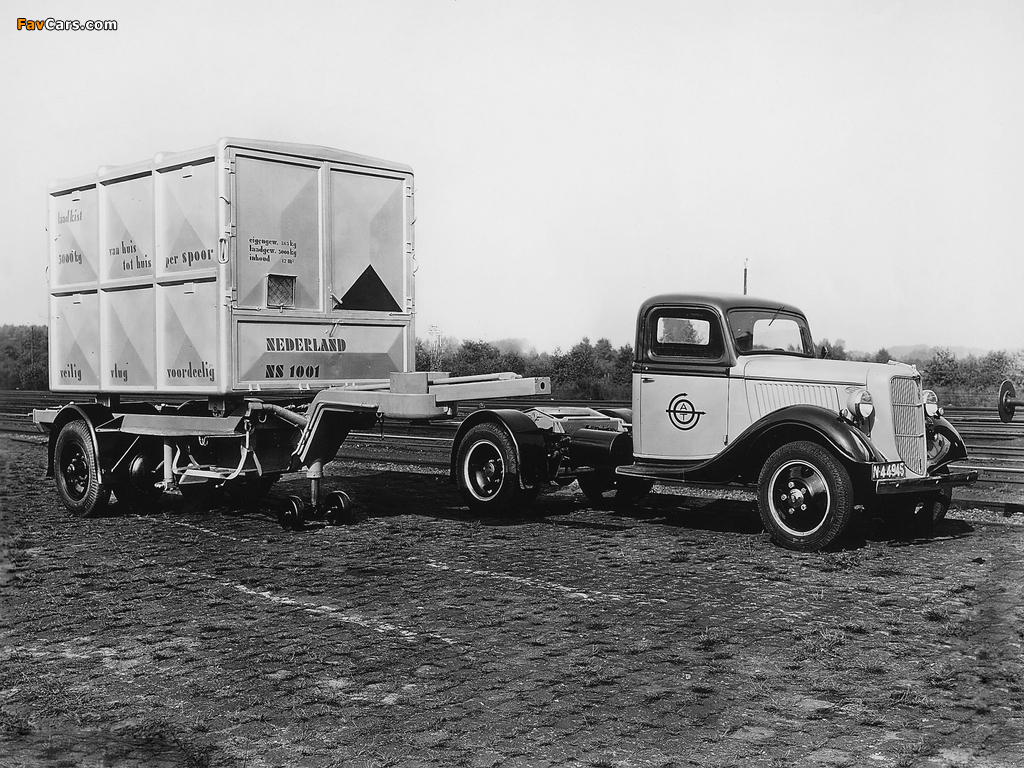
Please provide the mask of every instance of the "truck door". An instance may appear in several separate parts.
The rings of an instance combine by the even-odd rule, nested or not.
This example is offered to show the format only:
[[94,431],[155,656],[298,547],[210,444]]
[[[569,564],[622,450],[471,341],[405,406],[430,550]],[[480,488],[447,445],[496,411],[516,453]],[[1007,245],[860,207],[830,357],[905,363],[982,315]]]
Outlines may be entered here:
[[728,426],[729,362],[721,321],[709,307],[655,307],[642,321],[645,325],[642,334],[643,354],[634,374],[633,389],[639,420],[635,419],[634,452],[638,458],[648,459],[693,461],[711,458],[721,452],[727,441]]

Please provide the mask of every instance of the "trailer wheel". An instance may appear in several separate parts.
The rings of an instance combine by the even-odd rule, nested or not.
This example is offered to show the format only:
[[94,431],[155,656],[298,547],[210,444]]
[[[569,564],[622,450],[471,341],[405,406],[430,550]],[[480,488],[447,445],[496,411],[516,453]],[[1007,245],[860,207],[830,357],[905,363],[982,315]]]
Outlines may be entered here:
[[595,472],[578,476],[577,482],[582,492],[590,502],[600,509],[625,509],[637,503],[647,496],[653,487],[653,481],[618,476],[610,472]]
[[782,446],[771,455],[760,472],[758,487],[758,506],[763,523],[775,542],[790,549],[805,551],[819,551],[834,545],[847,533],[853,518],[853,489],[848,471],[833,454],[815,443],[800,441]]
[[81,420],[74,420],[66,424],[58,434],[54,452],[55,476],[58,495],[68,510],[77,517],[91,517],[102,511],[109,500],[110,489],[102,484],[98,460],[90,431],[86,423]]
[[516,507],[528,505],[537,495],[536,489],[521,488],[519,459],[514,441],[505,428],[497,424],[485,423],[470,428],[458,447],[457,462],[458,482],[463,496],[472,511],[485,514],[499,514],[507,512]]

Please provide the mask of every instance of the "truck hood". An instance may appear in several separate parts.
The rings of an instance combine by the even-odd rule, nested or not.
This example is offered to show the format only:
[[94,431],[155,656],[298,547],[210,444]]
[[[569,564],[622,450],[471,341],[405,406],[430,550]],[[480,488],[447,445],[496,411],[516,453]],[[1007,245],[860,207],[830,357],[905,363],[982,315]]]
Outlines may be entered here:
[[736,372],[744,378],[788,382],[807,382],[843,385],[867,386],[870,380],[888,379],[893,376],[918,376],[917,371],[911,366],[902,363],[888,364],[841,360],[811,359],[785,355],[768,355],[741,357]]

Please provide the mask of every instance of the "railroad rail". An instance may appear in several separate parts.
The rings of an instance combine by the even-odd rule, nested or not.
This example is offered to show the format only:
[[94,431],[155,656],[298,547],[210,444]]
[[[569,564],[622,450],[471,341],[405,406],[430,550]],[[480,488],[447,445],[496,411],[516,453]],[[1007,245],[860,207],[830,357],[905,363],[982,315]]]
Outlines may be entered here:
[[[356,432],[351,434],[338,455],[345,458],[380,458],[401,456],[403,461],[426,466],[445,467],[458,423],[469,413],[484,407],[503,407],[526,408],[540,405],[579,406],[602,408],[629,408],[629,401],[554,400],[550,398],[516,398],[505,401],[461,402],[457,419],[427,424],[386,423],[372,432]],[[982,485],[1024,486],[1024,421],[1003,423],[994,405],[990,408],[974,407],[947,407],[944,414],[955,425],[967,444],[971,460],[957,468],[982,470]],[[39,433],[31,419],[31,410],[39,408],[58,408],[76,398],[43,391],[7,391],[0,391],[0,432],[28,434]],[[182,402],[188,398],[166,397],[168,403]],[[128,402],[135,398],[123,395],[122,400]]]

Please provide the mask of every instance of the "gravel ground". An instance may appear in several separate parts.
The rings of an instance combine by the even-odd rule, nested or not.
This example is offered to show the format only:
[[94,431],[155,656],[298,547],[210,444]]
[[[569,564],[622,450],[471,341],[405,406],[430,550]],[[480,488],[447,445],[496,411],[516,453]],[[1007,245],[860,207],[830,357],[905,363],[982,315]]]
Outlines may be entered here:
[[[629,514],[593,510],[573,487],[542,497],[530,515],[500,522],[473,518],[439,471],[385,463],[336,462],[328,467],[327,487],[347,489],[364,517],[359,524],[283,533],[270,509],[195,508],[168,494],[146,515],[75,519],[66,514],[47,480],[42,441],[0,437],[0,760],[3,766],[556,766],[924,766],[993,768],[1024,765],[1024,601],[1024,528],[1021,515],[987,511],[964,497],[931,538],[912,538],[887,530],[840,553],[800,555],[771,545],[747,497],[681,496],[661,487]],[[308,492],[304,478],[287,476],[271,496]]]

